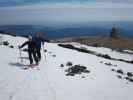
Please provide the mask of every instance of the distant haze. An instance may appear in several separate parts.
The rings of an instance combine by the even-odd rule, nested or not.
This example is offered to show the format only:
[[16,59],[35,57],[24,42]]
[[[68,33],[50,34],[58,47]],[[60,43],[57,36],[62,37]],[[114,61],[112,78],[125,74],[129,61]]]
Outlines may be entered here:
[[28,0],[30,1],[24,0],[1,0],[0,3],[0,25],[49,25],[68,24],[81,23],[93,21],[133,21],[133,12],[132,14],[133,8],[133,3],[131,2],[132,0],[125,1],[125,0],[119,1],[121,0],[106,0],[108,1],[102,0],[95,0],[97,1],[91,0],[68,0],[68,1],[63,3],[64,0],[55,0],[54,2],[51,0],[46,0],[45,2],[41,2],[44,0],[40,0],[37,2],[34,0]]

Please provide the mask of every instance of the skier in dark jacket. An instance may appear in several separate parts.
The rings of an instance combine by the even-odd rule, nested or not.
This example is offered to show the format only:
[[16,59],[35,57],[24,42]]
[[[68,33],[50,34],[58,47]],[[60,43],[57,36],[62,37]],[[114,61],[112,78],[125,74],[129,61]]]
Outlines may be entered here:
[[49,40],[44,39],[44,38],[42,33],[36,33],[36,35],[33,39],[33,40],[36,44],[36,51],[39,62],[41,59],[41,44],[45,45],[44,44],[44,42],[49,42]]
[[22,44],[19,48],[20,49],[27,45],[28,45],[28,52],[30,63],[31,67],[33,63],[33,58],[36,63],[37,66],[38,64],[38,59],[36,55],[36,43],[32,40],[32,36],[27,37],[29,38],[29,40]]

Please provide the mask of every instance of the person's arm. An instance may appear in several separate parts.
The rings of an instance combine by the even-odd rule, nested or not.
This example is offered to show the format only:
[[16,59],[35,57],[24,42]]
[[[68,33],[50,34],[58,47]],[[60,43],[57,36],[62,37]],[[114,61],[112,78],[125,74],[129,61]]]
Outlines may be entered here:
[[28,42],[27,40],[26,42],[22,44],[19,48],[21,49],[22,48],[29,43]]
[[51,41],[43,38],[40,40],[42,41],[42,45],[44,45],[45,42],[49,42]]
[[42,40],[41,38],[42,42],[50,42],[50,40],[42,38]]

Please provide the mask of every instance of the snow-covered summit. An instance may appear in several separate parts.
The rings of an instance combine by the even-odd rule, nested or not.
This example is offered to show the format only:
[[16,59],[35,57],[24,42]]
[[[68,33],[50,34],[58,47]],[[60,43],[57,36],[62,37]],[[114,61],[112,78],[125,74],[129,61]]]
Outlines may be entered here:
[[[1,35],[0,42],[4,41],[8,41],[10,45],[0,45],[0,56],[1,54],[0,61],[0,100],[132,100],[133,96],[132,94],[133,90],[133,80],[132,76],[133,70],[133,64],[124,62],[122,61],[118,61],[102,58],[95,55],[76,51],[76,50],[59,47],[57,43],[45,43],[45,48],[48,52],[42,52],[42,60],[37,68],[30,68],[26,70],[22,69],[29,63],[28,56],[26,52],[22,52],[23,63],[21,62],[19,50],[16,48],[20,45],[27,39],[20,37],[14,37],[7,35]],[[133,55],[129,54],[123,54],[116,51],[113,51],[107,48],[97,47],[92,47],[74,43],[69,43],[78,48],[85,48],[92,51],[103,54],[107,54],[113,58],[121,59],[126,60],[133,60]],[[67,76],[67,69],[71,68],[71,64],[70,66],[67,65],[68,61],[72,63],[72,66],[77,65],[85,66],[90,73],[85,73],[77,74],[73,76]]]

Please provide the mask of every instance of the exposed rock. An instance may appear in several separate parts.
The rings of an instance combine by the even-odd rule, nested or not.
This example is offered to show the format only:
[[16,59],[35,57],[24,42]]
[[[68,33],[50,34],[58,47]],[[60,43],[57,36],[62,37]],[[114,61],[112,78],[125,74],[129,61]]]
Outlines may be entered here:
[[[127,63],[133,64],[133,59],[132,61],[128,61],[123,59],[119,59],[113,58],[107,54],[101,54],[94,51],[89,50],[81,48],[76,47],[70,44],[58,44],[58,46],[65,48],[71,49],[81,52],[90,54],[100,57],[111,60],[124,62]],[[116,66],[117,66],[117,65],[116,64]]]
[[74,76],[74,73],[67,73],[66,76]]
[[104,63],[105,65],[112,66],[112,64],[110,63]]
[[8,46],[9,44],[9,42],[8,41],[4,41],[3,44],[3,45]]
[[60,67],[64,67],[64,64],[61,64]]
[[129,77],[126,77],[124,78],[130,82],[133,82],[133,79]]
[[79,52],[88,53],[94,54],[94,52],[92,51],[81,48],[74,47],[73,45],[67,44],[58,44],[58,46],[70,49],[73,49],[79,51]]
[[129,77],[133,77],[133,73],[129,72],[127,72],[127,76]]
[[8,47],[13,48],[15,47],[11,45]]
[[107,59],[111,59],[111,57],[109,55],[105,54],[106,55],[102,54],[98,54],[97,56],[102,57]]
[[69,44],[58,44],[58,46],[65,47],[65,48],[74,49],[74,46]]
[[115,69],[111,69],[111,71],[115,71]]
[[54,57],[56,57],[56,55],[51,55]]
[[117,67],[117,65],[114,65],[109,62],[110,63],[103,63],[108,66],[113,66]]
[[118,34],[119,34],[118,28],[114,27],[113,26],[110,33],[110,37],[114,39],[117,39],[118,38]]
[[87,68],[84,66],[79,65],[75,65],[71,67],[66,70],[66,72],[69,72],[65,75],[70,76],[74,76],[76,74],[87,73],[85,72],[90,73],[89,69],[88,71]]
[[82,76],[82,78],[85,78],[85,76]]
[[130,78],[129,81],[132,82],[133,82],[133,79]]
[[129,62],[131,63],[132,64],[133,64],[133,60]]
[[47,52],[46,48],[44,51],[45,52]]
[[129,77],[125,77],[126,81],[127,80],[131,79]]
[[118,72],[116,73],[123,74],[125,73],[120,69],[116,71]]
[[90,71],[88,70],[84,70],[84,73],[90,73]]
[[100,61],[100,63],[103,63],[103,61]]
[[122,76],[118,75],[116,76],[120,79],[122,79]]
[[69,61],[70,62],[67,62],[66,66],[72,66],[73,64],[73,63]]

